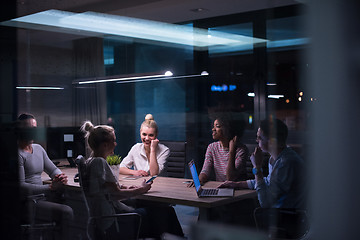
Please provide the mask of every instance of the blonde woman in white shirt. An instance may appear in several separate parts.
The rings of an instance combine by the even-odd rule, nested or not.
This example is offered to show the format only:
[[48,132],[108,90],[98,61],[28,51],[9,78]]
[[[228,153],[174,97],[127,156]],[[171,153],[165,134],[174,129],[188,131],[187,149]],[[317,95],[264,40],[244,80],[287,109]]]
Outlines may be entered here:
[[[138,143],[133,146],[126,157],[123,160],[120,165],[120,174],[135,175],[135,176],[164,175],[166,172],[166,163],[170,153],[170,150],[165,145],[161,144],[157,138],[158,132],[158,127],[151,114],[146,114],[145,121],[141,124],[140,133],[142,143]],[[175,211],[172,206],[166,204],[143,201],[136,199],[135,202],[131,199],[127,201],[127,202],[141,208],[151,209],[151,218],[149,221],[154,225],[161,230],[163,229],[167,232],[182,237],[184,236],[183,232]]]
[[167,158],[169,157],[170,151],[165,145],[161,144],[157,138],[158,132],[158,127],[151,114],[146,114],[145,121],[141,124],[140,131],[141,143],[138,143],[133,146],[126,157],[122,160],[120,167],[120,174],[139,176],[159,175],[163,175],[166,171],[166,166]]

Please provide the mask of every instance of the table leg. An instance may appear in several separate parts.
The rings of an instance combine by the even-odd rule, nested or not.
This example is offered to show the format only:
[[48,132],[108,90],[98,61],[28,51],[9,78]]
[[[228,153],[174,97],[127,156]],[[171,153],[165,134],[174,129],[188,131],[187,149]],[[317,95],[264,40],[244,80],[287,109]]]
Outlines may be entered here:
[[210,210],[209,208],[205,208],[199,207],[199,215],[198,220],[201,221],[209,221],[210,219]]

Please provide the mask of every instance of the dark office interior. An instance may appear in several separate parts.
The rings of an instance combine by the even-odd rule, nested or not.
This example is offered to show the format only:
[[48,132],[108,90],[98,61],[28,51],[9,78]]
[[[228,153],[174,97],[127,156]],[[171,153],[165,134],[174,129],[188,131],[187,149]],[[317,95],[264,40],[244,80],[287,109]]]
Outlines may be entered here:
[[[193,159],[199,167],[203,165],[206,148],[211,141],[212,114],[219,111],[229,111],[246,120],[246,129],[242,140],[252,151],[256,145],[256,132],[260,121],[271,114],[285,122],[289,129],[288,144],[306,159],[309,196],[308,202],[311,219],[311,236],[307,239],[355,239],[358,234],[359,194],[357,190],[359,165],[357,147],[358,143],[360,115],[357,105],[360,101],[358,91],[359,86],[360,34],[358,30],[360,4],[353,0],[345,2],[339,0],[319,1],[296,0],[276,1],[189,1],[164,0],[140,1],[89,0],[85,1],[6,1],[0,11],[0,97],[1,149],[3,153],[0,175],[2,196],[1,201],[1,234],[4,239],[20,239],[20,219],[16,131],[15,121],[20,113],[28,112],[37,117],[38,133],[35,140],[44,147],[52,161],[68,160],[67,164],[72,165],[77,155],[86,155],[85,143],[79,128],[86,119],[96,124],[108,124],[114,127],[117,138],[116,154],[125,157],[133,144],[140,141],[139,128],[146,114],[151,113],[159,125],[159,141],[181,141],[187,143],[186,154],[187,161]],[[50,9],[73,13],[93,12],[151,20],[215,32],[245,36],[252,41],[240,46],[212,46],[200,47],[168,42],[165,35],[159,40],[72,29],[40,23],[8,23],[13,19],[45,11]],[[140,81],[114,81],[85,84],[78,84],[84,81],[146,75],[171,70],[173,77],[151,78]],[[191,178],[186,168],[185,178]],[[53,89],[38,89],[46,86]],[[254,39],[267,40],[258,42]]]

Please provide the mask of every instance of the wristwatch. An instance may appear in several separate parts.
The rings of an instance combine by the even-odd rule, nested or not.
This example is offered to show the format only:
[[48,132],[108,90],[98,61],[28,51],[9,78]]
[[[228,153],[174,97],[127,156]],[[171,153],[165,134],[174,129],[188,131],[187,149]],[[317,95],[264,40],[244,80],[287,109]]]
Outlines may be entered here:
[[256,175],[260,172],[263,172],[262,168],[258,169],[257,168],[253,168],[252,171],[253,174]]

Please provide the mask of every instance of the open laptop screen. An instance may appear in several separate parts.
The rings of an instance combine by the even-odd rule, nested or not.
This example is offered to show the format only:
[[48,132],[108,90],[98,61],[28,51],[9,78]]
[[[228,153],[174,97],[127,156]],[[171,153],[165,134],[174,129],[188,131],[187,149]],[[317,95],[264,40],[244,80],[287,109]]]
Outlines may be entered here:
[[199,178],[197,172],[195,164],[193,160],[189,162],[189,164],[190,172],[191,172],[195,187],[197,192],[198,192],[201,186]]

